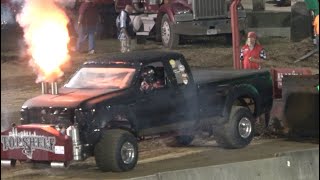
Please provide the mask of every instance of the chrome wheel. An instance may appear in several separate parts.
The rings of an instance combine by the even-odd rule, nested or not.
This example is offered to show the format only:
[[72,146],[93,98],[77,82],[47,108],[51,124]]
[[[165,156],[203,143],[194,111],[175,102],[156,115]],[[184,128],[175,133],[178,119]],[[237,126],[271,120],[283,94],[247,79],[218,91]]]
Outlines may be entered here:
[[162,38],[163,42],[166,44],[168,44],[170,40],[170,26],[168,22],[169,21],[164,21],[162,27],[162,32],[161,30]]
[[242,138],[247,138],[251,135],[252,129],[252,125],[250,119],[246,117],[244,117],[239,121],[238,128],[239,133]]
[[124,164],[128,164],[132,163],[136,156],[135,151],[133,144],[129,143],[131,142],[126,142],[122,145],[121,150],[121,157]]

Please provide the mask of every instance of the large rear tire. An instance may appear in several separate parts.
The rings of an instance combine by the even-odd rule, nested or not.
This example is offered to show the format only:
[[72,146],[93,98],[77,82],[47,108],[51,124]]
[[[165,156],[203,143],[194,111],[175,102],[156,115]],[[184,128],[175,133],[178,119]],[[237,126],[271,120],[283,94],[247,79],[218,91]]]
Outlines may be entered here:
[[164,47],[172,49],[176,48],[178,46],[180,38],[180,35],[175,33],[172,28],[173,24],[174,23],[170,21],[167,14],[165,14],[162,19],[161,26],[161,36],[162,42]]
[[100,140],[95,147],[94,154],[97,166],[103,171],[108,171],[119,172],[128,171],[134,168],[137,162],[138,158],[138,148],[137,139],[130,133],[126,131],[118,129],[113,129],[111,130],[107,130],[102,136]]
[[223,125],[219,126],[219,128],[214,128],[213,132],[217,142],[219,145],[225,148],[242,148],[248,145],[252,141],[254,134],[254,122],[255,120],[250,110],[247,108],[240,106],[234,106],[231,111],[228,122]]

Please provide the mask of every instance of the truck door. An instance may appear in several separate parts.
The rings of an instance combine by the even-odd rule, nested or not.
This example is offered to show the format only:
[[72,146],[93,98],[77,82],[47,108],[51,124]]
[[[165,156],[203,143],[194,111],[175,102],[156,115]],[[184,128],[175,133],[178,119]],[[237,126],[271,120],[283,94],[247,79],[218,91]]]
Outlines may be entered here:
[[[174,101],[171,101],[172,97],[176,94],[170,83],[168,82],[167,73],[165,70],[162,62],[154,62],[156,63],[149,64],[142,67],[142,71],[140,77],[139,97],[137,101],[136,108],[136,116],[139,120],[138,129],[145,129],[155,127],[160,127],[169,124],[170,120],[170,116],[174,115],[175,106]],[[145,82],[143,75],[143,70],[148,68],[154,70],[154,80],[152,83],[152,88],[144,84]],[[152,132],[156,133],[157,129]]]
[[183,121],[185,124],[187,120],[188,121],[196,120],[197,116],[198,108],[198,103],[196,91],[192,77],[190,77],[190,69],[184,65],[184,62],[181,56],[180,58],[168,60],[170,71],[170,72],[174,74],[172,75],[173,79],[171,80],[174,86],[174,97],[171,99],[174,101],[176,114],[175,112],[175,118],[171,118],[172,121],[175,122]]

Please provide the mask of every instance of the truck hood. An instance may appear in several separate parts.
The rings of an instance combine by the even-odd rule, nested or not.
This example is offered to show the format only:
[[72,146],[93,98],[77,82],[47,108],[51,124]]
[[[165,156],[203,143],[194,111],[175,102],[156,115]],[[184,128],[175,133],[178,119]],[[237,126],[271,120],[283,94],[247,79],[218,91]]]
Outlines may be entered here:
[[97,97],[97,96],[117,91],[117,89],[102,89],[104,90],[96,89],[78,89],[63,88],[59,89],[59,94],[55,95],[47,94],[40,95],[26,101],[23,105],[23,106],[30,107],[65,107],[69,108],[72,107],[76,107],[82,102],[91,98]]

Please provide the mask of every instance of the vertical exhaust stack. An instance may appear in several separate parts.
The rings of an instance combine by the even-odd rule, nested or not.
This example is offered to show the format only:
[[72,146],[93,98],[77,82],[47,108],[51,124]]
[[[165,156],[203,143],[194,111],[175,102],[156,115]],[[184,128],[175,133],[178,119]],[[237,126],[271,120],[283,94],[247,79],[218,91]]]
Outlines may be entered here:
[[51,85],[51,94],[53,95],[57,95],[58,93],[58,89],[57,82],[52,82]]
[[42,94],[49,94],[51,93],[53,95],[57,95],[58,93],[58,87],[57,82],[52,82],[51,85],[51,91],[49,91],[49,83],[47,82],[41,82]]
[[46,82],[41,82],[42,94],[49,94],[48,83]]

